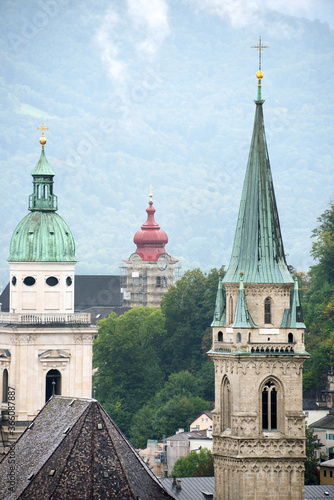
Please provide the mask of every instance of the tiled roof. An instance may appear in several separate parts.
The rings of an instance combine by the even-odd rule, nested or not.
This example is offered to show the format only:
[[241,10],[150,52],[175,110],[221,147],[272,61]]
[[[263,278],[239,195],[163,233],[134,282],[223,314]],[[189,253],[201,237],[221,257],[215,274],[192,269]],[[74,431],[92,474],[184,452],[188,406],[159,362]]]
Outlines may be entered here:
[[326,410],[329,408],[325,407],[320,407],[314,400],[308,399],[303,399],[303,410],[306,411],[310,411],[314,410],[317,411],[322,410]]
[[1,497],[7,500],[22,499],[40,499],[44,498],[68,500],[79,499],[101,499],[134,500],[140,498],[144,500],[169,499],[173,498],[164,490],[159,481],[142,460],[121,432],[97,401],[93,400],[55,396],[48,402],[19,439],[15,446],[15,492],[9,492],[8,473],[10,469],[10,454],[6,454],[0,465],[0,485]]

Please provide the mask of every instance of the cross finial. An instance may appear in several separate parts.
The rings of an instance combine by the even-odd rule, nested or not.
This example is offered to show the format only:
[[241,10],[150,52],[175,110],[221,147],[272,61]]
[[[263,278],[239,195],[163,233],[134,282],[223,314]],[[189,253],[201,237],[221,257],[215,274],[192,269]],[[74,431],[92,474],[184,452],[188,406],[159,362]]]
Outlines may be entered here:
[[270,47],[268,46],[264,46],[261,41],[261,36],[259,36],[259,43],[255,46],[251,46],[251,48],[256,48],[258,50],[259,54],[259,72],[261,69],[261,56],[263,49],[268,48]]
[[44,130],[49,130],[49,128],[47,128],[44,126],[44,122],[42,122],[42,126],[41,127],[37,127],[37,130],[42,130],[42,137],[40,139],[40,143],[44,149],[44,146],[46,142],[46,140],[44,136]]
[[152,191],[152,187],[151,183],[149,187],[150,191],[150,194],[149,195],[151,201],[153,196]]

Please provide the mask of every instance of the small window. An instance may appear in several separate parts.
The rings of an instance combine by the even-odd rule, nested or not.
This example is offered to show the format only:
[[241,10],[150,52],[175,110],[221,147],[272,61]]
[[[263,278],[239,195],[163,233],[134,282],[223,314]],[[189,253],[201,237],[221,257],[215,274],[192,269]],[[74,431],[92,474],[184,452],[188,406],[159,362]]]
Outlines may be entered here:
[[33,286],[35,284],[36,280],[35,278],[31,276],[27,276],[23,281],[23,283],[27,286]]
[[168,287],[167,286],[167,281],[166,277],[162,276],[164,277],[161,277],[161,286],[164,288]]
[[11,282],[13,286],[16,286],[17,280],[16,276],[14,276],[13,275],[12,280]]
[[8,373],[7,369],[4,369],[3,374],[3,390],[2,401],[5,403],[9,402],[8,401]]
[[157,276],[156,279],[156,285],[157,289],[159,287],[161,287],[161,280],[160,276]]
[[52,287],[57,285],[59,282],[58,278],[57,278],[53,276],[49,277],[46,280],[47,285]]
[[223,333],[224,332],[220,331],[218,333],[218,341],[223,341]]
[[333,478],[333,471],[330,471],[330,477]]
[[66,279],[66,284],[67,286],[71,286],[72,284],[72,279],[69,275]]
[[290,333],[288,335],[288,343],[293,343],[294,340],[293,335],[294,334]]
[[236,337],[236,341],[237,343],[241,343],[241,334],[242,333],[238,332]]
[[265,324],[271,324],[271,300],[272,299],[268,298],[266,299],[265,300],[265,312]]
[[323,472],[324,477],[328,476],[327,475],[327,471],[325,469]]

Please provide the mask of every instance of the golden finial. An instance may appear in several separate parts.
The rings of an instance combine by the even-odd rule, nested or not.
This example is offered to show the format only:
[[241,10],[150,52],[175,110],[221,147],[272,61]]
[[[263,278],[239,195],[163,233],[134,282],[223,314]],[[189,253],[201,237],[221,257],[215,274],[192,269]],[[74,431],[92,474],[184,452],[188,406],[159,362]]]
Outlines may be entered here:
[[150,191],[150,195],[149,193],[150,201],[152,201],[153,194],[152,193],[152,186],[151,183],[149,187]]
[[44,130],[49,130],[49,128],[44,127],[44,122],[42,122],[42,126],[37,128],[37,130],[42,130],[42,137],[40,139],[40,143],[44,148],[44,144],[45,145],[47,141],[45,137],[44,136]]

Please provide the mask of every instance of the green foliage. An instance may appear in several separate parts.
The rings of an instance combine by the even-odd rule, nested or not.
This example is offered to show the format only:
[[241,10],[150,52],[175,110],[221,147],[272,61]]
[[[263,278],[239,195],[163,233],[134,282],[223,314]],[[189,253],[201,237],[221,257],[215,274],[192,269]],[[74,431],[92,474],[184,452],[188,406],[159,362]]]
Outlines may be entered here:
[[118,318],[114,312],[108,318],[101,321],[98,338],[94,341],[94,367],[98,368],[93,381],[97,389],[97,397],[106,410],[124,432],[128,432],[133,414],[163,386],[164,379],[160,364],[161,346],[167,333],[164,327],[164,318],[160,309],[135,307]]
[[318,459],[316,453],[321,447],[321,443],[319,443],[318,436],[315,434],[313,429],[306,426],[305,432],[306,438],[306,451],[305,472],[305,485],[319,484],[319,471],[318,467],[323,458],[321,455]]
[[175,286],[171,287],[162,300],[161,307],[166,319],[166,327],[168,336],[168,340],[166,344],[166,358],[171,372],[183,370],[187,369],[194,373],[198,370],[203,363],[203,353],[201,349],[203,338],[209,325],[211,324],[214,310],[218,279],[218,273],[217,269],[212,269],[207,277],[199,268],[185,273]]
[[137,447],[141,447],[146,446],[147,439],[159,439],[164,435],[168,436],[173,435],[178,428],[188,428],[190,423],[197,415],[210,408],[210,403],[203,399],[203,390],[196,377],[187,372],[187,371],[182,372],[171,374],[168,380],[161,391],[157,392],[155,396],[134,415],[133,421],[130,433],[131,442]]
[[178,459],[175,463],[172,471],[169,477],[210,477],[214,475],[214,469],[213,458],[212,454],[209,449],[204,448],[197,452],[193,451],[186,457],[182,457]]
[[319,226],[311,232],[316,239],[312,246],[312,254],[319,262],[311,268],[309,275],[310,279],[303,298],[303,304],[304,318],[309,334],[306,338],[306,348],[311,355],[310,359],[306,361],[304,369],[304,393],[309,397],[315,397],[324,386],[326,382],[327,371],[330,365],[334,364],[334,204],[331,204],[329,209],[324,212],[318,220]]
[[188,428],[190,421],[203,411],[209,410],[214,399],[214,368],[206,353],[211,348],[211,330],[209,326],[212,320],[218,281],[218,271],[214,268],[207,276],[198,269],[187,272],[164,296],[161,309],[145,308],[134,308],[118,318],[114,313],[100,323],[99,335],[94,344],[94,367],[98,368],[93,380],[100,402],[126,435],[130,435],[134,445],[138,447],[146,446],[147,439],[159,439],[164,435],[173,435],[178,428]]

